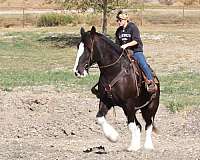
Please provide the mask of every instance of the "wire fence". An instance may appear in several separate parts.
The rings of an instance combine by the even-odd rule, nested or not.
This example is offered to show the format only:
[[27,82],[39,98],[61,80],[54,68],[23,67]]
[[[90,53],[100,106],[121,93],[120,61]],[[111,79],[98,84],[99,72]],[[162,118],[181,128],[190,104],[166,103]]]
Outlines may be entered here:
[[[185,25],[196,24],[200,25],[200,8],[185,7],[183,6],[184,7],[175,8],[169,7],[171,8],[148,8],[130,9],[126,9],[129,14],[130,18],[134,19],[139,25],[160,24],[172,24]],[[38,16],[39,18],[42,14],[53,13],[63,14],[70,15],[81,14],[83,13],[79,13],[74,10],[72,11],[60,9],[51,9],[45,8],[47,9],[27,8],[21,8],[14,7],[10,8],[0,8],[0,27],[4,27],[8,28],[14,26],[23,26],[21,27],[30,26],[36,26],[37,24]],[[110,21],[108,22],[114,23],[115,19],[113,19],[115,12],[112,12],[108,15],[110,15]],[[89,14],[93,11],[88,11],[88,15]],[[97,19],[101,19],[101,16],[100,18]]]

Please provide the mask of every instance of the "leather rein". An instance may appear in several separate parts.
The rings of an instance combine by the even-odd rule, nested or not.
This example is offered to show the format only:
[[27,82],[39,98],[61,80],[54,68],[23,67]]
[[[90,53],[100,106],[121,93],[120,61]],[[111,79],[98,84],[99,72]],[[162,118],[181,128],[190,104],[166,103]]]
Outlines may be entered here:
[[[100,69],[105,68],[107,68],[113,66],[117,63],[118,63],[121,58],[123,55],[125,50],[123,49],[122,53],[120,55],[116,60],[116,61],[113,62],[113,63],[106,65],[99,66]],[[90,51],[91,49],[90,58],[88,61],[89,61],[88,64],[90,64],[90,62],[91,62],[93,58],[94,46],[94,39],[91,39],[91,47]]]

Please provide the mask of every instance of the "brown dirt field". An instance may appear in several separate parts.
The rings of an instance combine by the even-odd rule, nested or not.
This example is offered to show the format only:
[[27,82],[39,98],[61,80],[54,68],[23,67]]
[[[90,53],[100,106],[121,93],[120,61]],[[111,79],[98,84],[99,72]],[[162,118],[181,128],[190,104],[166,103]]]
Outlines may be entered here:
[[[29,159],[34,160],[44,159],[53,160],[105,160],[111,159],[120,160],[136,159],[141,160],[147,159],[172,160],[200,160],[200,116],[200,109],[194,108],[195,109],[176,113],[171,113],[162,105],[160,105],[155,121],[156,125],[159,130],[159,134],[153,134],[153,139],[155,150],[151,152],[147,152],[143,148],[136,152],[128,152],[124,149],[130,144],[130,134],[126,123],[126,119],[120,108],[116,107],[116,118],[113,114],[112,110],[108,113],[107,119],[116,129],[120,135],[118,143],[111,143],[103,136],[103,132],[97,124],[95,116],[98,109],[98,101],[91,93],[83,91],[73,92],[67,89],[60,91],[56,88],[52,86],[42,86],[38,87],[15,88],[12,92],[0,91],[0,152],[0,160],[25,160]],[[142,135],[142,145],[144,142],[144,129]],[[142,122],[140,112],[137,115]]]

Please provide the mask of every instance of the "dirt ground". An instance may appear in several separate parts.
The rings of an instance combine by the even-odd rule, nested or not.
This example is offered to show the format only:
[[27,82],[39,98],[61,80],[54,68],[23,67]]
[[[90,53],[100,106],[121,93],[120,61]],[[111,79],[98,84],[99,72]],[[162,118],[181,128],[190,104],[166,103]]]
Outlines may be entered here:
[[[195,109],[176,113],[170,113],[166,106],[160,105],[155,121],[156,125],[159,130],[159,134],[153,134],[153,139],[155,150],[150,152],[142,149],[136,152],[127,152],[126,149],[130,142],[130,133],[127,126],[125,117],[120,108],[115,107],[116,117],[112,109],[108,114],[107,119],[113,125],[120,135],[118,143],[110,143],[104,136],[100,127],[96,122],[96,113],[98,109],[98,100],[89,92],[73,92],[70,90],[60,90],[52,86],[43,86],[39,87],[15,88],[12,92],[0,91],[0,159],[3,160],[48,160],[105,160],[125,160],[133,159],[142,160],[146,159],[173,160],[200,160],[200,116],[200,109],[194,108]],[[144,124],[139,113],[137,115],[142,123],[144,128]],[[144,129],[142,133],[142,145],[144,142]]]

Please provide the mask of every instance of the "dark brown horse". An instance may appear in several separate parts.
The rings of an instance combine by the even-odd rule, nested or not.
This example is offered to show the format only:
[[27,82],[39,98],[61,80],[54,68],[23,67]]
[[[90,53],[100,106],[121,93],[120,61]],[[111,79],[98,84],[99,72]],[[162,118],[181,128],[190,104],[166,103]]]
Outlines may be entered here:
[[130,130],[132,135],[132,139],[129,147],[128,148],[129,151],[133,150],[135,151],[140,148],[140,141],[141,125],[138,121],[136,117],[136,111],[141,110],[142,115],[146,123],[145,129],[146,131],[146,138],[144,146],[147,149],[153,149],[153,145],[151,135],[154,128],[154,120],[159,104],[159,100],[160,92],[159,83],[157,80],[157,85],[158,89],[156,93],[152,94],[148,93],[144,81],[141,70],[136,67],[131,61],[127,54],[119,46],[103,35],[99,33],[97,33],[95,27],[92,27],[91,31],[86,32],[82,27],[81,30],[81,39],[78,45],[78,51],[76,61],[74,67],[75,75],[79,77],[83,77],[87,75],[89,68],[92,64],[97,63],[99,67],[100,71],[100,75],[98,85],[98,96],[100,100],[99,105],[99,110],[97,114],[97,118],[98,122],[101,126],[106,137],[112,142],[116,142],[119,136],[116,130],[106,121],[105,117],[110,108],[114,106],[121,106],[127,118],[128,122],[128,126]]

